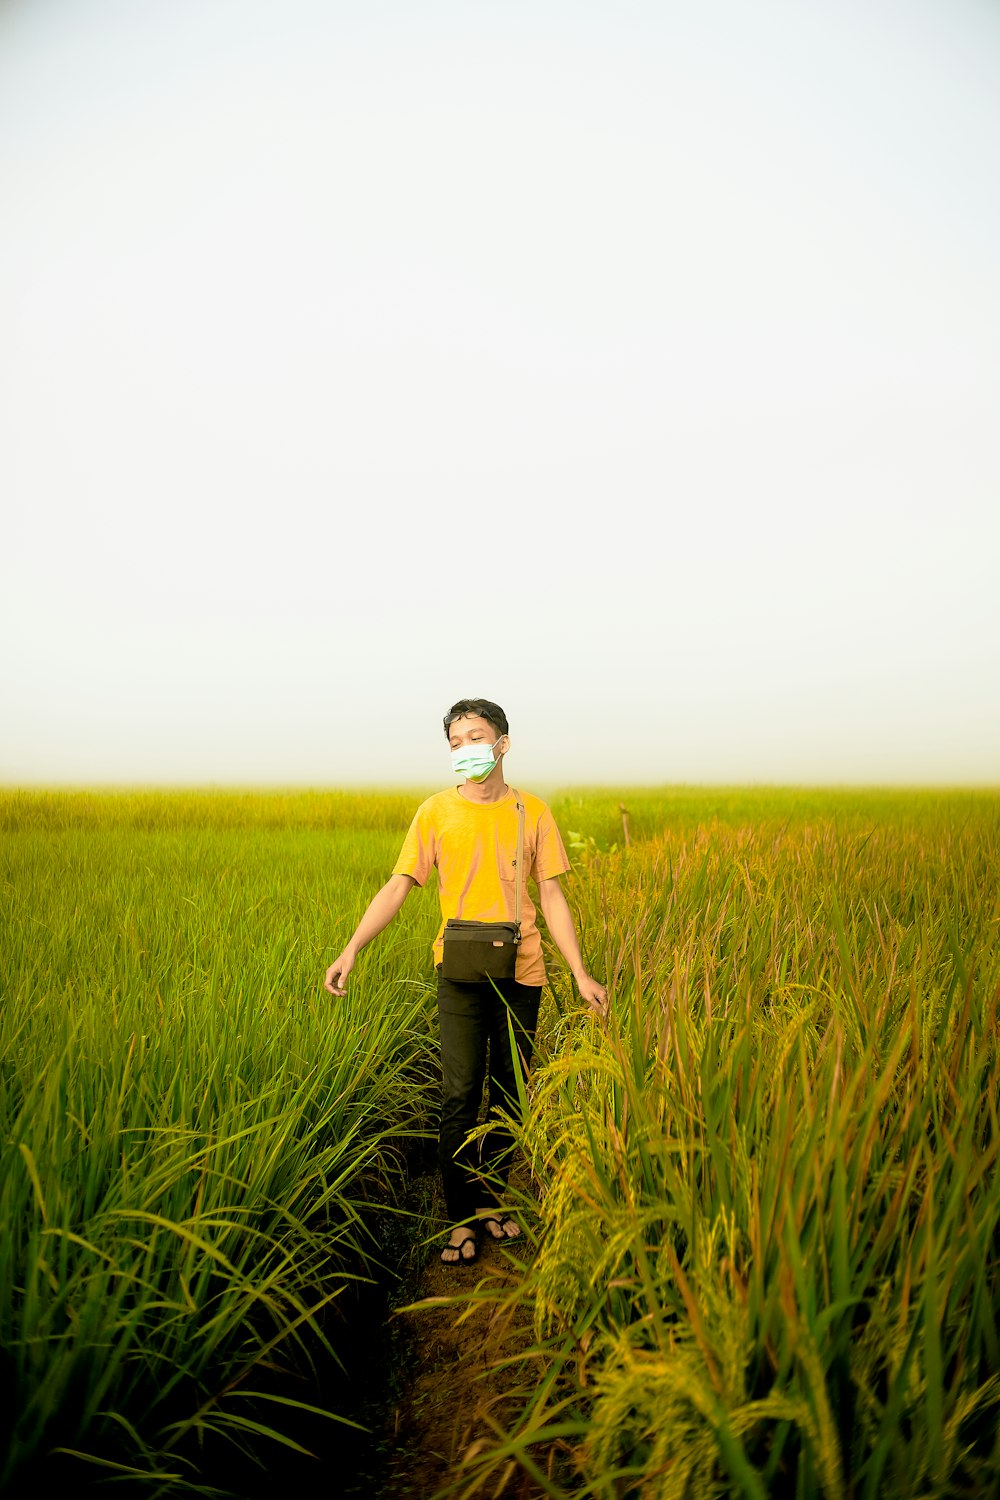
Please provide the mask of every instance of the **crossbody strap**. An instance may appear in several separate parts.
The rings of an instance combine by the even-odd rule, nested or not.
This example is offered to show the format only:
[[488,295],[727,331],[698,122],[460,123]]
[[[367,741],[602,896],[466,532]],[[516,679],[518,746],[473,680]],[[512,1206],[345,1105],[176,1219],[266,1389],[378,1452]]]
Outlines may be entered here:
[[522,867],[524,836],[525,809],[518,790],[512,788],[515,795],[518,812],[518,826],[517,851],[515,865],[515,924],[520,930],[522,891]]

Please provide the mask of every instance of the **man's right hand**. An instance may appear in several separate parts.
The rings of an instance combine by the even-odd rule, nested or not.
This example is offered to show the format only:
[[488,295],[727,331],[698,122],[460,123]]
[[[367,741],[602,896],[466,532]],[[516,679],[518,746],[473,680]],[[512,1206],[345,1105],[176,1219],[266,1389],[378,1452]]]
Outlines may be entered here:
[[346,993],[346,980],[354,965],[355,960],[353,955],[346,950],[327,968],[325,980],[325,989],[334,996],[343,997]]
[[344,996],[347,977],[353,968],[358,952],[390,923],[402,906],[409,892],[417,883],[414,876],[394,874],[373,897],[347,946],[326,972],[325,988],[330,994],[340,997]]

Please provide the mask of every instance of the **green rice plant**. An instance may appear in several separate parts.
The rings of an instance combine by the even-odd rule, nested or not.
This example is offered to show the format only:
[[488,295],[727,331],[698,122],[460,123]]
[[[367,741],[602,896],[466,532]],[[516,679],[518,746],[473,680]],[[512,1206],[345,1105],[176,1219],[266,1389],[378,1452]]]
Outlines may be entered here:
[[19,794],[5,806],[3,949],[0,958],[0,1348],[6,1391],[0,1487],[44,1481],[54,1454],[157,1493],[206,1487],[199,1456],[208,1437],[256,1449],[263,1438],[295,1446],[285,1419],[299,1402],[275,1384],[276,1374],[337,1356],[337,1298],[380,1264],[376,1213],[391,1212],[404,1182],[409,1144],[429,1128],[435,1076],[426,957],[433,911],[414,907],[367,957],[343,1001],[322,991],[322,974],[399,842],[377,809],[355,806],[347,827],[273,825],[259,808],[244,826],[223,797],[179,809],[171,798],[95,798],[82,822],[77,802]]
[[535,1246],[512,1290],[483,1281],[471,1296],[531,1310],[535,1337],[510,1357],[523,1372],[490,1451],[480,1449],[448,1493],[482,1493],[514,1458],[546,1493],[561,1496],[924,1496],[995,1493],[1000,1483],[1000,1196],[996,1192],[1000,1082],[1000,822],[996,798],[923,799],[912,793],[873,808],[830,796],[825,807],[767,809],[755,822],[708,820],[613,854],[595,853],[575,879],[573,896],[594,972],[607,973],[614,1004],[606,1025],[567,1010],[555,1024],[517,1133],[535,1182],[522,1204]]

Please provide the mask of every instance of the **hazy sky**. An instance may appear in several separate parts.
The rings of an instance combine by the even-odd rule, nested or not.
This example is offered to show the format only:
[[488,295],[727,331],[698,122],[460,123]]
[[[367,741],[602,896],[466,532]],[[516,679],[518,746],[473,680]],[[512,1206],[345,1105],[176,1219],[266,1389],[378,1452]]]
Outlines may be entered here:
[[1000,781],[1000,6],[990,0],[707,0],[703,3],[367,0],[6,0],[0,14],[0,782],[449,783],[441,716],[458,695],[498,699],[511,719],[512,781]]

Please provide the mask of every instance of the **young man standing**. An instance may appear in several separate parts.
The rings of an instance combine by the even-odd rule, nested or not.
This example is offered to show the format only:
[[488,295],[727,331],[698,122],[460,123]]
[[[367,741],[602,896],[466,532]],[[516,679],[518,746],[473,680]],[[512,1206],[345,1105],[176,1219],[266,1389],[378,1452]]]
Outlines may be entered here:
[[[418,807],[390,878],[371,901],[349,943],[326,972],[325,988],[340,997],[360,950],[394,919],[414,885],[424,885],[433,865],[438,868],[441,921],[433,947],[437,975],[443,1085],[440,1137],[440,1161],[446,1205],[453,1228],[440,1259],[450,1265],[472,1264],[479,1252],[475,1229],[484,1226],[495,1240],[520,1237],[520,1227],[499,1205],[483,1174],[505,1185],[512,1143],[508,1131],[497,1125],[479,1144],[465,1145],[466,1135],[476,1125],[489,1050],[489,1106],[509,1109],[516,1096],[515,1064],[510,1051],[508,1014],[525,1070],[529,1066],[545,972],[535,910],[527,889],[527,878],[535,882],[547,928],[575,978],[583,1000],[602,1014],[607,1004],[606,989],[584,969],[569,907],[558,879],[571,868],[551,811],[541,798],[516,792],[504,781],[503,758],[510,746],[507,717],[498,705],[486,699],[461,699],[443,719],[455,773],[465,778],[462,785],[435,794]],[[515,919],[515,875],[521,886],[521,940],[516,951],[514,978],[457,983],[441,974],[444,928],[449,917],[484,922],[509,922]],[[525,809],[522,869],[517,869],[518,799]]]

